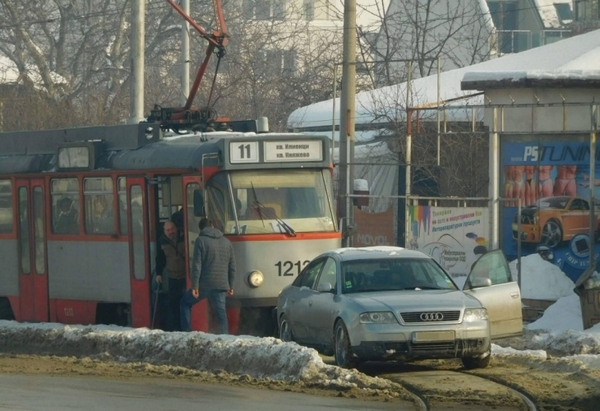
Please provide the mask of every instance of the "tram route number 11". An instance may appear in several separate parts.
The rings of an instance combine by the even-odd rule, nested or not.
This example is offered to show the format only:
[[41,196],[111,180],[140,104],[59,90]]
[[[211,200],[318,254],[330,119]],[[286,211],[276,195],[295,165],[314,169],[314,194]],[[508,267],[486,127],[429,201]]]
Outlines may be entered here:
[[303,261],[295,261],[297,262],[289,261],[280,261],[275,264],[278,270],[278,276],[290,276],[299,275],[300,271],[311,261],[309,260],[305,260]]

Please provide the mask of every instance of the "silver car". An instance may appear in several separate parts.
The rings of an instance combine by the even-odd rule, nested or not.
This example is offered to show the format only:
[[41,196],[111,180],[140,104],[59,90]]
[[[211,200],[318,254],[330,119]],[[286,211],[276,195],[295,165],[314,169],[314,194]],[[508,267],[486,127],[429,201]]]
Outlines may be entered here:
[[282,290],[278,298],[277,317],[281,339],[312,347],[327,355],[334,355],[337,365],[350,368],[365,360],[394,360],[405,361],[430,358],[461,358],[465,368],[484,368],[490,363],[491,339],[519,335],[522,331],[522,318],[520,292],[517,284],[513,282],[503,253],[498,250],[483,255],[474,266],[461,291],[450,276],[430,257],[420,252],[396,247],[339,248],[322,254],[309,263],[291,285]]

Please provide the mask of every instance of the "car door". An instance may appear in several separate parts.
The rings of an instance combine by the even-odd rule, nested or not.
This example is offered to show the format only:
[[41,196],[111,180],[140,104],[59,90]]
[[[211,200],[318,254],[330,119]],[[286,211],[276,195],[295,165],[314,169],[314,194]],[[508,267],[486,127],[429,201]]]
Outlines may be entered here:
[[301,279],[289,297],[288,306],[286,313],[295,340],[299,342],[309,342],[308,333],[308,326],[311,319],[309,301],[311,296],[315,293],[313,287],[326,260],[325,258],[320,258],[309,263],[301,273]]
[[589,203],[583,199],[573,198],[568,206],[568,211],[565,212],[563,216],[563,225],[564,235],[568,238],[580,233],[585,233],[589,232],[589,220],[590,216]]
[[[316,344],[323,345],[330,345],[333,332],[333,323],[336,317],[338,311],[337,304],[339,297],[337,294],[337,268],[336,261],[331,257],[326,259],[322,270],[313,288],[313,293],[308,298],[308,310],[307,322],[308,339]],[[328,291],[321,287],[330,287],[332,288]]]
[[490,330],[492,339],[502,338],[522,334],[522,322],[521,293],[517,283],[513,280],[506,260],[501,250],[495,250],[485,254],[477,261],[465,283],[463,291],[478,299],[487,310],[490,323]]

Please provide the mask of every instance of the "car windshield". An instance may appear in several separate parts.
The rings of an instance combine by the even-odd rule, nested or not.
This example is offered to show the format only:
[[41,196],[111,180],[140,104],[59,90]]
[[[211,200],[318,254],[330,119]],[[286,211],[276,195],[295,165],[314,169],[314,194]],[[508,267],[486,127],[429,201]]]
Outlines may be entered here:
[[346,261],[342,263],[342,292],[346,294],[350,293],[367,292],[409,290],[456,290],[457,288],[448,274],[431,259],[421,258],[403,258],[391,259],[383,259]]
[[[207,214],[217,221],[220,229],[227,234],[236,234],[287,233],[291,235],[302,232],[332,232],[336,230],[331,198],[332,189],[331,172],[327,169],[312,170],[308,169],[272,170],[252,170],[221,172],[211,178],[207,185]],[[236,219],[240,227],[236,227]]]

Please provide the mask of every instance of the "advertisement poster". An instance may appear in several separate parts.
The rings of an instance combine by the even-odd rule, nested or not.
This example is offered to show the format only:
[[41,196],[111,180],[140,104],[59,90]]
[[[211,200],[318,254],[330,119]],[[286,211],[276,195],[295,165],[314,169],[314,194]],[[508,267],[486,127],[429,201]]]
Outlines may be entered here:
[[[520,236],[522,257],[543,249],[551,256],[550,261],[559,266],[575,282],[589,265],[590,252],[593,248],[598,256],[600,248],[596,243],[600,233],[600,214],[599,203],[591,204],[590,173],[590,150],[589,135],[574,136],[539,136],[527,138],[520,136],[502,136],[501,196],[505,198],[501,207],[502,248],[509,259],[516,259],[518,252],[518,240]],[[594,199],[600,195],[600,184],[599,163],[600,149],[596,148]],[[590,238],[591,213],[594,209],[592,242]],[[522,207],[519,233],[518,204],[519,197]]]
[[479,257],[488,251],[489,235],[489,214],[487,208],[475,207],[466,207],[460,208],[452,207],[412,206],[409,209],[411,219],[410,234],[407,248],[418,250],[431,256],[454,277],[467,276],[470,272],[473,265]]

